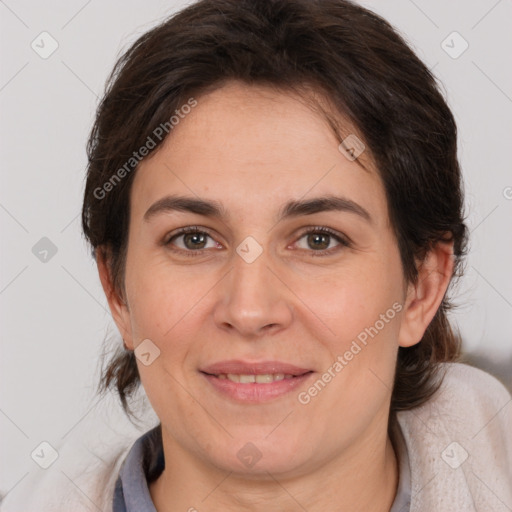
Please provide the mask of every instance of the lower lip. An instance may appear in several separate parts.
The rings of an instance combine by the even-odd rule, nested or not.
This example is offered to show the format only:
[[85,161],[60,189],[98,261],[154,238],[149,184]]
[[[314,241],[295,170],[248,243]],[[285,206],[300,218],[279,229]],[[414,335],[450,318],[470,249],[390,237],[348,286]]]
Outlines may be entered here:
[[247,403],[259,403],[275,399],[283,396],[295,390],[302,385],[313,375],[313,371],[299,376],[268,383],[247,383],[241,384],[227,379],[220,379],[215,376],[208,374],[202,373],[214,388],[223,395],[240,402]]

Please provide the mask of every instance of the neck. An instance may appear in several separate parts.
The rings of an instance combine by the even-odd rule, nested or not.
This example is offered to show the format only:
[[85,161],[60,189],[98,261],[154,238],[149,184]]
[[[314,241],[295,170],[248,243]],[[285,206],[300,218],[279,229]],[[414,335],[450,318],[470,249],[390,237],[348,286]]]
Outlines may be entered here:
[[237,511],[241,509],[251,512],[262,512],[275,509],[285,512],[304,510],[311,512],[334,510],[341,512],[389,512],[395,497],[398,483],[398,464],[392,444],[386,431],[383,436],[372,436],[352,445],[346,452],[337,455],[308,474],[290,477],[283,474],[275,475],[268,473],[259,479],[249,479],[234,472],[226,472],[206,465],[181,448],[162,427],[162,436],[166,466],[160,477],[149,485],[150,494],[158,512],[188,511],[192,512]]

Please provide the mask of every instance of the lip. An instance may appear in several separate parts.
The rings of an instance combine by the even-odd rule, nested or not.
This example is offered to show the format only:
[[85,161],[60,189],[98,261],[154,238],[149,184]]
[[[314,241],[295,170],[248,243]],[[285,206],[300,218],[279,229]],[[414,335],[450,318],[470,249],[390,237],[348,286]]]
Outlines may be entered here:
[[256,375],[267,374],[275,374],[279,373],[290,374],[295,376],[299,376],[311,371],[311,369],[302,368],[289,363],[277,361],[268,361],[248,362],[241,360],[225,360],[213,364],[199,370],[210,375],[229,374],[252,374]]
[[[200,372],[216,392],[224,398],[228,398],[238,403],[248,403],[255,404],[277,399],[287,395],[301,386],[314,375],[313,370],[303,368],[287,363],[276,361],[247,362],[239,360],[230,360],[215,363],[204,368]],[[242,383],[234,382],[228,379],[219,379],[216,375],[229,373],[236,374],[252,374],[257,375],[283,373],[294,377],[268,383]]]

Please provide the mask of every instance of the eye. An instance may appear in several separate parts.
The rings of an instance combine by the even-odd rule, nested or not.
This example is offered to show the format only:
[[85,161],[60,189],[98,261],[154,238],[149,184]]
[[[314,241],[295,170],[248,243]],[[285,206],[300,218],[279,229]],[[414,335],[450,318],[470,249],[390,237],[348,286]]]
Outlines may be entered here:
[[[219,246],[218,242],[213,242],[213,245],[208,246],[207,243],[208,238],[213,239],[207,231],[196,226],[187,226],[189,227],[182,228],[172,235],[164,244],[167,246],[175,245],[178,247],[177,252],[188,253],[187,255],[196,255],[190,253],[201,253],[201,251],[210,248],[215,248]],[[175,243],[175,241],[181,239],[181,243]]]
[[[346,237],[328,228],[320,226],[317,226],[301,233],[299,240],[305,238],[307,246],[305,250],[313,247],[312,256],[319,256],[328,255],[338,251],[345,247],[350,247],[350,243]],[[328,249],[333,240],[339,244],[333,248]]]
[[[172,251],[184,253],[188,256],[196,256],[201,255],[204,250],[214,248],[222,248],[222,245],[215,241],[208,231],[197,226],[187,226],[172,234],[164,243],[165,246],[169,246]],[[307,251],[310,249],[311,256],[320,256],[329,255],[351,245],[350,241],[341,234],[326,227],[318,226],[317,227],[309,228],[301,233],[298,240],[306,239],[307,247],[300,247]],[[337,242],[337,246],[329,248],[333,240]],[[212,241],[211,245],[207,246],[209,237]]]

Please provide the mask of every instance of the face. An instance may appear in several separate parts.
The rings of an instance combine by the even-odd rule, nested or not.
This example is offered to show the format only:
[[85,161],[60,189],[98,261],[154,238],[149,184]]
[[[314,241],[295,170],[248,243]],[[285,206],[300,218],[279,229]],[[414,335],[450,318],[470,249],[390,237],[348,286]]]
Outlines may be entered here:
[[359,157],[366,169],[340,152],[339,144],[324,118],[296,96],[260,87],[232,83],[197,99],[197,106],[175,126],[162,148],[139,165],[132,187],[130,221],[125,280],[127,307],[119,306],[113,315],[129,349],[139,348],[137,362],[143,386],[163,428],[164,442],[202,463],[246,475],[267,472],[292,475],[310,471],[342,455],[349,457],[376,444],[386,430],[397,350],[403,335],[407,294],[397,244],[389,220],[384,188],[366,152]]

